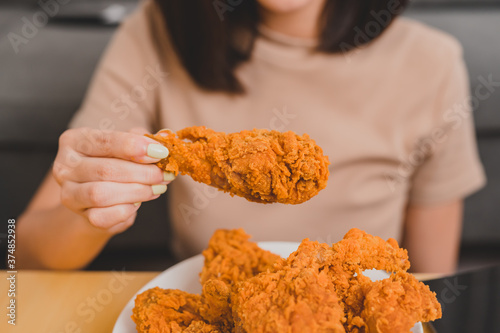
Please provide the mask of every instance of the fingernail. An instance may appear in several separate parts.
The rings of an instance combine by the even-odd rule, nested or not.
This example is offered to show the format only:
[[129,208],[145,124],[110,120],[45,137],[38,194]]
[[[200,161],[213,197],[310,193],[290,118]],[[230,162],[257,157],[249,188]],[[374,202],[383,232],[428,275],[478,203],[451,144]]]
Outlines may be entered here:
[[135,206],[137,207],[141,205],[141,202],[136,202],[138,203],[134,203],[134,207]]
[[175,174],[171,172],[163,171],[163,177],[164,181],[172,181],[176,178]]
[[164,146],[160,144],[149,144],[147,148],[147,155],[152,158],[157,158],[162,159],[168,157],[169,153],[169,150]]
[[167,185],[154,185],[153,184],[152,189],[154,195],[159,195],[165,193],[167,190]]
[[174,132],[170,129],[167,128],[160,130],[157,134],[163,137],[165,137],[169,135],[171,133],[172,133]]

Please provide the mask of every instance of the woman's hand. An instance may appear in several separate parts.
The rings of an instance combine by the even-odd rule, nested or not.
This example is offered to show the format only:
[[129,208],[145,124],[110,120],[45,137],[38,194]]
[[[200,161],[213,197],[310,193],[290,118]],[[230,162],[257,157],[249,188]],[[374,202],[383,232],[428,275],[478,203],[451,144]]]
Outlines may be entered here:
[[105,230],[112,234],[120,233],[130,227],[134,222],[137,210],[142,202],[155,199],[167,191],[167,184],[174,179],[174,175],[163,171],[153,164],[168,156],[168,149],[154,140],[141,135],[130,133],[94,130],[85,128],[67,130],[60,136],[59,148],[53,169],[53,175],[61,187],[61,201],[64,206],[85,217],[93,227]]

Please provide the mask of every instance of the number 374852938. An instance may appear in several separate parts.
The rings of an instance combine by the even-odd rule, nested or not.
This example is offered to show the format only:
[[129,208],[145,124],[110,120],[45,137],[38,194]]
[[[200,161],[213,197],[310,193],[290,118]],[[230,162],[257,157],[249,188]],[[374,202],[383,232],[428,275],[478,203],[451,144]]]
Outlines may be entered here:
[[10,219],[8,220],[7,241],[8,245],[7,246],[8,256],[8,260],[7,264],[9,269],[15,269],[15,252],[16,248],[15,239],[15,231],[16,223],[15,219]]

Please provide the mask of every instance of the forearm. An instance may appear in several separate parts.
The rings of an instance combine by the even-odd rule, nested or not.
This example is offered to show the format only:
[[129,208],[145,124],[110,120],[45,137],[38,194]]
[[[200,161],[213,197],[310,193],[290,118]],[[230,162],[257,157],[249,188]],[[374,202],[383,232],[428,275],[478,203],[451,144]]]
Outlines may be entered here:
[[85,266],[96,257],[111,237],[111,233],[96,228],[90,225],[85,218],[75,213],[61,205],[49,210],[26,211],[18,220],[17,229],[17,244],[16,255],[19,268],[67,269],[78,269]]
[[408,249],[411,263],[411,270],[414,272],[423,272],[442,273],[447,274],[452,273],[456,270],[458,259],[462,225],[462,201],[458,201],[433,207],[408,207],[404,236],[404,242],[403,246]]

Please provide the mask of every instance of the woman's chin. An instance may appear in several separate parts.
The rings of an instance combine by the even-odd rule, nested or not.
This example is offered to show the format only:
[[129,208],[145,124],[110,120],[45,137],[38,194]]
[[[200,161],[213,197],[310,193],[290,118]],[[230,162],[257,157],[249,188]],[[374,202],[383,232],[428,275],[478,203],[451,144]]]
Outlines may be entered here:
[[283,14],[295,11],[305,7],[318,0],[257,0],[260,6],[262,6],[266,10],[278,14]]

